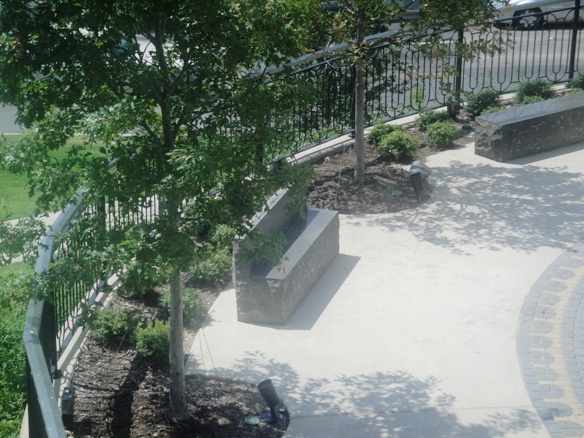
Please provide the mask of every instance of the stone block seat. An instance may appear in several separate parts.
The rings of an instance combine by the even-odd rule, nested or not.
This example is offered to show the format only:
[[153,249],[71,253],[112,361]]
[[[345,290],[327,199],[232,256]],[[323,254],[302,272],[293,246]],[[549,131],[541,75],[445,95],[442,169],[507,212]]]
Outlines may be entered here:
[[239,321],[251,323],[285,325],[300,303],[312,289],[339,252],[339,219],[337,211],[304,209],[305,215],[300,214],[302,210],[290,211],[288,207],[289,197],[286,190],[280,190],[268,201],[268,208],[254,218],[253,229],[267,235],[274,232],[283,232],[287,238],[281,263],[273,267],[266,262],[258,263],[246,259],[242,254],[246,238],[236,240],[234,247],[233,279],[236,291],[237,317]]
[[584,141],[584,93],[576,93],[540,102],[521,106],[475,118],[477,123],[475,134],[475,154],[500,162],[505,162],[543,152],[552,150]]

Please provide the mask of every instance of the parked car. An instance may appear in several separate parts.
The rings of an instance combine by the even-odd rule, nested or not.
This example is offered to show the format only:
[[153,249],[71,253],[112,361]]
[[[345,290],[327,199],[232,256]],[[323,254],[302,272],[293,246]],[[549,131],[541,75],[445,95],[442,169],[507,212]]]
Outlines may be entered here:
[[[504,20],[495,22],[495,26],[500,28],[511,27],[515,29],[523,29],[528,30],[541,28],[544,23],[557,24],[570,23],[574,18],[574,11],[568,8],[574,8],[575,2],[567,0],[510,0],[508,1],[497,1],[495,5],[497,10],[496,20]],[[548,13],[553,11],[559,11],[555,13]],[[562,11],[557,10],[567,9]]]

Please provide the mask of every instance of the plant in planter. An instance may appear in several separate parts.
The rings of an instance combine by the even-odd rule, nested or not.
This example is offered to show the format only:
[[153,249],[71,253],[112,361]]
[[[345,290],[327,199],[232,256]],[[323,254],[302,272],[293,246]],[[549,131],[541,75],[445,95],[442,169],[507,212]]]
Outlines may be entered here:
[[451,117],[448,112],[431,110],[427,110],[419,112],[418,117],[416,124],[424,131],[431,125],[437,122],[441,122],[450,121]]
[[466,101],[464,107],[465,111],[474,119],[475,117],[485,113],[488,108],[499,107],[500,98],[500,94],[496,91],[492,89],[486,89],[476,93],[469,93],[465,94]]
[[458,135],[458,130],[456,126],[450,121],[441,121],[429,125],[426,131],[426,137],[430,145],[440,148],[444,148],[451,145],[453,141]]
[[401,161],[410,160],[415,154],[419,147],[418,141],[415,137],[400,130],[401,131],[395,131],[383,137],[378,148],[381,154],[385,158],[392,159],[396,161]]
[[548,99],[554,96],[554,92],[551,82],[544,79],[538,79],[534,80],[521,83],[518,88],[516,94],[516,99],[519,104],[526,104],[525,100],[528,99],[528,103],[534,103],[533,99],[529,99],[529,98],[538,97],[542,100]]

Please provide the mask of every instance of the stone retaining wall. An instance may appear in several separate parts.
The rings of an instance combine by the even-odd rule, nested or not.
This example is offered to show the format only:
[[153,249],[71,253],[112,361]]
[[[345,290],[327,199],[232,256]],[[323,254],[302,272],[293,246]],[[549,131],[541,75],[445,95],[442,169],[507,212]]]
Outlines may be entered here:
[[504,162],[570,145],[584,140],[584,93],[575,93],[557,98],[531,104],[508,109],[500,112],[477,117],[475,149],[475,154],[500,162]]
[[236,291],[237,315],[239,321],[253,323],[282,325],[286,323],[300,303],[313,287],[339,252],[339,220],[337,211],[305,209],[305,217],[300,216],[300,211],[290,211],[287,207],[289,200],[287,192],[282,189],[268,201],[269,209],[256,216],[253,229],[263,233],[284,232],[288,243],[284,249],[283,259],[279,265],[272,267],[264,263],[258,264],[244,258],[242,254],[245,239],[237,240],[234,246],[233,278]]

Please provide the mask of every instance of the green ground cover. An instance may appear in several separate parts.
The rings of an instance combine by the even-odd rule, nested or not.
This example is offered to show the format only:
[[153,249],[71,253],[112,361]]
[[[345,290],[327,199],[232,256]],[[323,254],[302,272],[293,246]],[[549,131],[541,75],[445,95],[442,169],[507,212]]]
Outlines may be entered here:
[[[34,208],[34,199],[28,196],[28,190],[26,187],[26,179],[25,175],[20,175],[12,174],[6,169],[0,168],[0,204],[5,211],[11,212],[11,218],[18,218],[31,214]],[[10,143],[18,141],[20,135],[6,136],[6,142]],[[4,152],[6,148],[5,144],[0,141],[0,153]]]
[[21,276],[31,271],[30,267],[24,263],[16,263],[0,268],[0,404],[0,437],[17,437],[19,432],[25,405],[26,394],[24,345],[22,339],[28,301],[28,293],[24,282],[18,280]]
[[[12,219],[28,216],[33,213],[35,205],[35,198],[28,195],[29,190],[26,186],[27,179],[24,174],[16,174],[10,173],[6,168],[0,168],[0,208],[11,213],[10,215]],[[70,148],[74,145],[79,145],[83,144],[83,140],[80,136],[72,139],[68,142],[67,146],[51,153],[51,156],[60,160],[65,158]],[[0,153],[4,152],[7,146],[18,141],[22,135],[9,135],[5,136],[6,142],[0,142]],[[94,145],[90,150],[97,152],[99,147]]]

